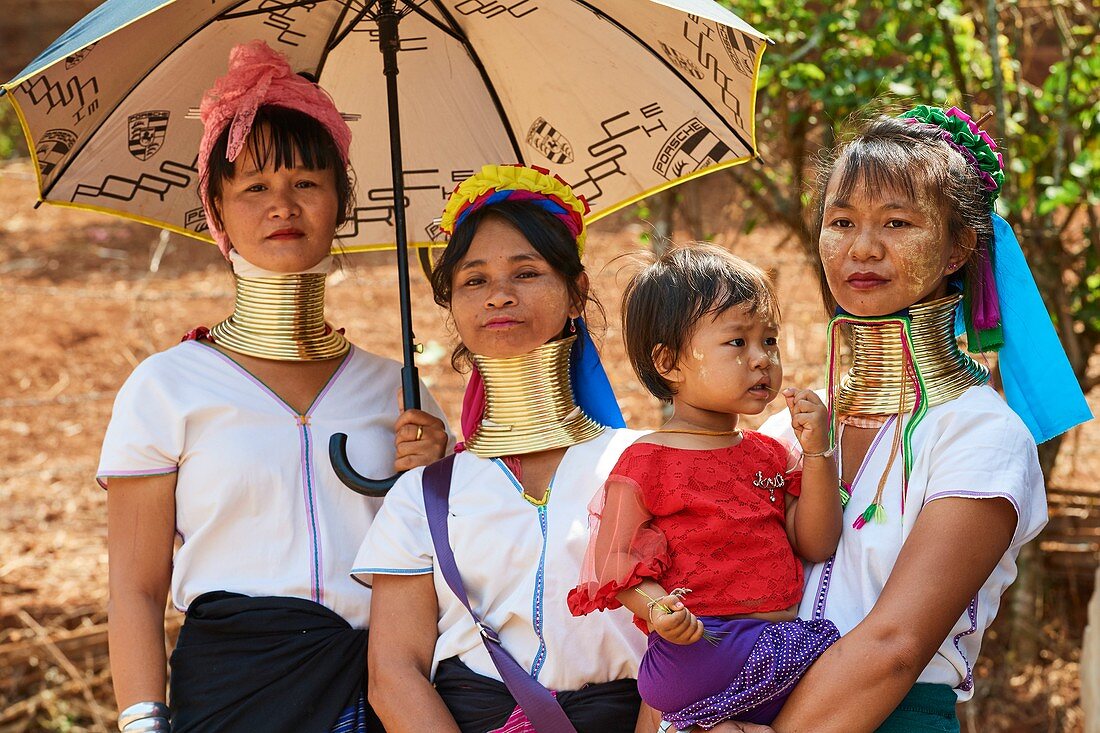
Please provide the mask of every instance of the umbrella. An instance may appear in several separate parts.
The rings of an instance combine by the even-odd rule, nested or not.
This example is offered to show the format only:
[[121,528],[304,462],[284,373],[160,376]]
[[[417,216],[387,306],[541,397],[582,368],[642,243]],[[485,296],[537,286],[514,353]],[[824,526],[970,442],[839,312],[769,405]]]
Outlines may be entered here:
[[[356,210],[335,244],[345,253],[397,247],[403,342],[405,407],[420,406],[408,287],[408,246],[427,252],[442,240],[436,219],[452,188],[487,162],[516,162],[550,167],[589,200],[592,221],[680,182],[752,159],[756,155],[754,125],[756,78],[767,38],[713,0],[121,0],[108,0],[86,16],[0,89],[13,103],[34,158],[40,202],[106,212],[210,241],[196,189],[198,144],[202,130],[196,112],[202,93],[223,72],[232,46],[257,37],[286,55],[295,69],[309,74],[331,93],[355,133],[350,154],[358,177]],[[346,484],[365,493],[383,493],[394,478],[371,482],[348,465],[342,435],[332,438],[333,464]]]

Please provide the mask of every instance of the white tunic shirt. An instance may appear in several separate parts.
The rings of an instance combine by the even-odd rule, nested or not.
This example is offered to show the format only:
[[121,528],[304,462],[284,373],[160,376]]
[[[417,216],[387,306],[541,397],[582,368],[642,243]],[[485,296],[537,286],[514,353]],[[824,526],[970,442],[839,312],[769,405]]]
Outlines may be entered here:
[[[104,442],[97,477],[105,486],[110,478],[176,473],[176,527],[182,543],[174,557],[171,586],[173,602],[182,612],[200,594],[218,589],[253,596],[291,596],[320,602],[359,628],[368,627],[370,591],[348,578],[347,569],[382,500],[354,494],[337,479],[328,457],[329,437],[338,432],[349,434],[348,451],[353,466],[366,476],[381,477],[393,474],[394,448],[393,426],[398,414],[399,364],[353,347],[306,413],[301,416],[231,357],[202,342],[188,341],[141,362],[119,392]],[[441,416],[440,408],[424,391],[425,410]]]
[[[466,451],[456,456],[450,496],[449,536],[458,567],[471,602],[486,624],[496,630],[509,653],[543,685],[552,690],[576,690],[582,685],[635,677],[647,640],[632,623],[632,615],[626,608],[574,618],[566,605],[566,594],[578,583],[588,539],[587,506],[606,479],[622,451],[642,434],[633,430],[608,430],[593,440],[568,448],[554,476],[547,501],[539,507],[524,498],[521,486],[502,461],[482,459]],[[367,584],[374,574],[433,575],[439,607],[438,632],[431,673],[441,660],[457,656],[476,673],[500,680],[469,613],[446,584],[435,562],[435,553],[425,517],[421,468],[405,475],[389,493],[356,558],[353,574]]]
[[[976,499],[1003,498],[1011,503],[1019,517],[1011,545],[919,677],[917,682],[944,684],[954,688],[961,701],[973,696],[973,671],[984,633],[997,614],[1002,593],[1016,577],[1016,559],[1022,545],[1037,535],[1047,522],[1045,491],[1034,440],[1024,424],[991,387],[973,387],[953,401],[930,408],[913,435],[913,464],[903,513],[902,457],[896,458],[882,496],[888,519],[884,524],[869,523],[856,531],[851,523],[872,501],[887,464],[895,425],[893,418],[880,429],[854,481],[851,500],[844,513],[843,533],[834,558],[809,568],[799,614],[800,618],[829,618],[844,635],[862,621],[875,605],[922,508],[936,499],[955,497]],[[783,411],[766,422],[760,430],[787,441],[799,450],[790,427],[790,412]],[[973,537],[959,538],[972,543],[980,535],[981,527],[974,527]]]

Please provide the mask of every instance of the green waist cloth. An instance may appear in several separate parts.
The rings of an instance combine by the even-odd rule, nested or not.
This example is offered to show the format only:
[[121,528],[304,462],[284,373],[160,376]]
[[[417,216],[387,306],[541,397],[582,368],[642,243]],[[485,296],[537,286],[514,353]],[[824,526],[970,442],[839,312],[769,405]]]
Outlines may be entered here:
[[917,683],[898,706],[877,730],[876,733],[959,733],[960,727],[955,710],[957,695],[948,685],[938,684]]

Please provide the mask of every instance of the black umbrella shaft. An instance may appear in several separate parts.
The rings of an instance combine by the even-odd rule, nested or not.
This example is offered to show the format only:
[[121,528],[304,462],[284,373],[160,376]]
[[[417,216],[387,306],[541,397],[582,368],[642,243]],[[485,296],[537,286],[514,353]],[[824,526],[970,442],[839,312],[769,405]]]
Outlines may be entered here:
[[402,385],[404,409],[421,409],[418,372],[415,362],[412,323],[409,264],[406,225],[405,198],[399,105],[397,81],[400,40],[398,26],[400,17],[395,8],[394,0],[382,0],[377,18],[379,33],[380,49],[383,57],[383,71],[386,81],[393,194],[394,205],[393,210],[396,244],[403,347]]
[[[380,49],[383,55],[383,70],[386,78],[394,208],[393,206],[398,268],[401,324],[403,344],[403,365],[402,369],[403,407],[407,409],[419,409],[421,405],[418,374],[414,359],[414,337],[412,329],[411,299],[405,212],[405,193],[401,147],[401,132],[397,85],[399,40],[398,25],[401,16],[396,12],[394,0],[380,0],[378,13],[374,17],[379,29]],[[334,471],[343,483],[360,494],[377,497],[383,497],[399,478],[400,473],[384,479],[372,479],[359,474],[349,462],[346,446],[348,435],[338,433],[330,437],[329,452]]]

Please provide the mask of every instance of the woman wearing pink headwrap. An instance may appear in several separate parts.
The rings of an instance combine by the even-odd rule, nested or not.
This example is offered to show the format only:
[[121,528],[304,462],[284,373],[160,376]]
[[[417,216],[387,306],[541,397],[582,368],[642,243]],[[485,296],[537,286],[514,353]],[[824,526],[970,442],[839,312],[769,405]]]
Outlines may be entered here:
[[[348,164],[350,131],[328,96],[315,84],[292,72],[286,60],[259,41],[234,48],[229,71],[203,98],[199,191],[212,235],[233,267],[238,292],[233,315],[210,329],[195,329],[182,344],[143,361],[120,390],[104,443],[98,479],[108,486],[111,663],[122,730],[329,732],[382,730],[365,700],[367,631],[371,592],[347,576],[359,540],[368,529],[381,502],[352,494],[337,479],[322,447],[335,431],[354,434],[353,459],[375,475],[427,464],[443,455],[449,440],[438,405],[425,393],[428,412],[397,410],[399,365],[356,348],[324,321],[324,290],[334,236],[351,208],[352,188]],[[171,712],[165,705],[164,605],[169,589],[175,606],[188,614],[171,660]]]

